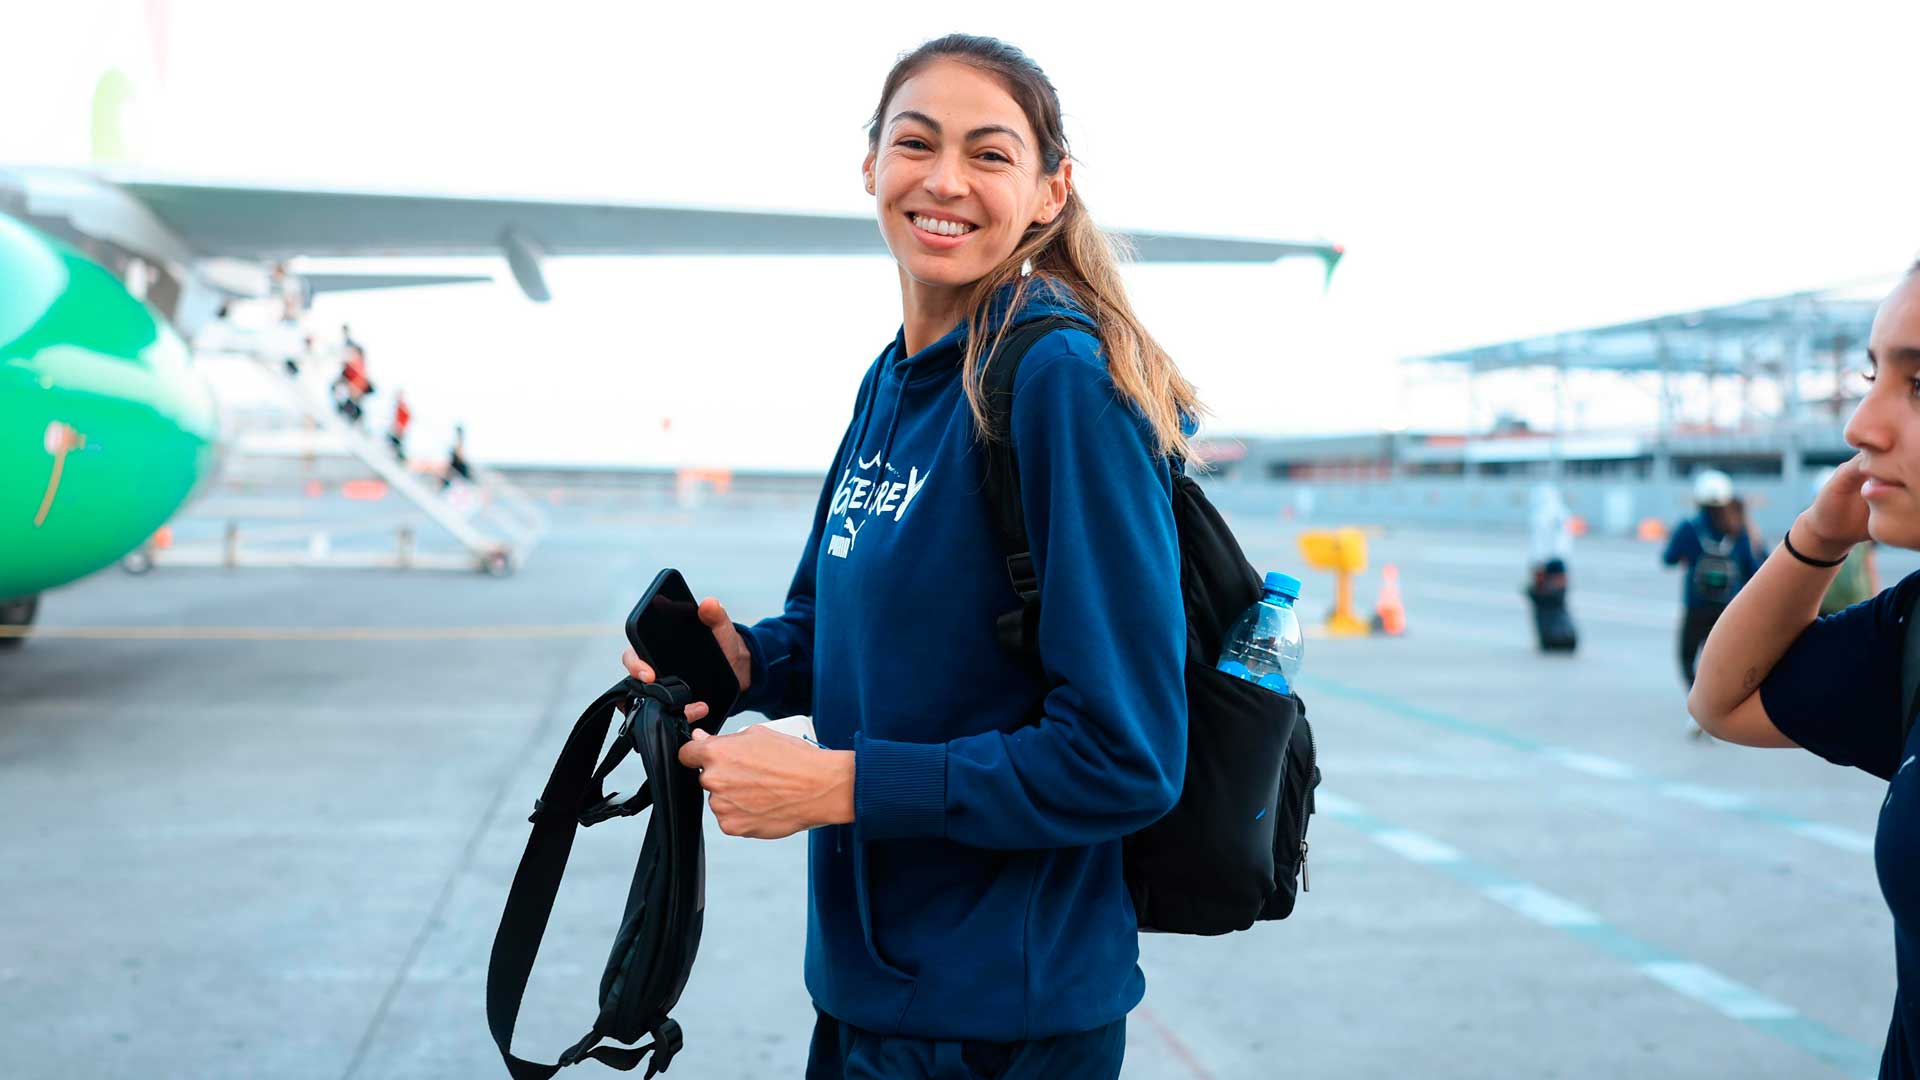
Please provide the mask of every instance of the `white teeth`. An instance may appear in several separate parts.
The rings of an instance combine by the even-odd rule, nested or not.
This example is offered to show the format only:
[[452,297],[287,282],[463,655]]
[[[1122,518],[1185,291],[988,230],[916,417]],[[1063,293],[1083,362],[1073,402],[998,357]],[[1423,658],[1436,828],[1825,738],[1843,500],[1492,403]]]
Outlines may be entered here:
[[912,215],[912,221],[916,226],[926,231],[947,236],[960,236],[974,230],[975,226],[956,222],[950,222],[921,215]]

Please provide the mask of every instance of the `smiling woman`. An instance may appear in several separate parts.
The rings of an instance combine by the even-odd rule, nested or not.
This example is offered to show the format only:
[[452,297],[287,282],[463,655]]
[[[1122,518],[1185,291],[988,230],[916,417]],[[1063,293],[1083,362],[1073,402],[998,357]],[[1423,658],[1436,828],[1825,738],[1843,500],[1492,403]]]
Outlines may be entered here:
[[[759,727],[689,742],[680,761],[699,770],[718,824],[729,835],[774,839],[811,829],[806,986],[819,1012],[806,1076],[1112,1078],[1120,1071],[1127,1015],[1145,993],[1137,960],[1139,915],[1124,879],[1123,840],[1165,816],[1180,794],[1187,757],[1186,624],[1172,492],[1200,406],[1191,387],[1134,315],[1118,274],[1116,254],[1076,195],[1058,98],[1045,73],[1018,49],[989,38],[946,36],[905,55],[890,72],[871,120],[862,176],[899,274],[902,327],[864,376],[781,614],[744,627],[711,598],[699,612],[729,656],[742,687],[736,710],[813,717],[818,746]],[[1025,561],[1006,548],[986,492],[986,440],[1009,440],[1030,548]],[[987,420],[984,379],[999,343],[1015,325],[1029,341],[995,425]],[[1033,609],[1039,661],[1002,646],[1001,616]],[[637,678],[654,676],[630,649],[624,661]]]

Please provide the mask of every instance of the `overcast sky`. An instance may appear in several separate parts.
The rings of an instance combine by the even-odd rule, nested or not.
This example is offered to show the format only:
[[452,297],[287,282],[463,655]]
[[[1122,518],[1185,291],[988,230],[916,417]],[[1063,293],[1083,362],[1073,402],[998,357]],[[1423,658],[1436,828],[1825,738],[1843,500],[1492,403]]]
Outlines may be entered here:
[[[931,5],[752,5],[304,3],[93,0],[10,11],[0,67],[0,161],[85,163],[88,97],[101,71],[118,65],[139,82],[142,166],[207,177],[425,191],[565,196],[870,213],[858,176],[866,117],[894,56],[925,38],[957,29],[1006,37],[1037,58],[1062,92],[1082,190],[1097,220],[1114,227],[1340,241],[1350,252],[1326,294],[1308,262],[1265,268],[1134,268],[1129,279],[1144,317],[1216,410],[1213,433],[1460,425],[1465,397],[1436,379],[1402,380],[1396,360],[1425,352],[1887,274],[1920,252],[1920,139],[1913,137],[1920,3],[1857,3],[1076,5],[976,3],[936,16]],[[900,320],[893,266],[878,259],[571,261],[551,268],[554,304],[529,305],[507,284],[327,301],[370,347],[376,381],[408,388],[426,438],[462,417],[480,454],[502,459],[823,467],[846,421],[858,377]],[[1649,410],[1644,393],[1579,387],[1576,411],[1599,424]],[[1541,395],[1516,387],[1510,406],[1539,411]]]

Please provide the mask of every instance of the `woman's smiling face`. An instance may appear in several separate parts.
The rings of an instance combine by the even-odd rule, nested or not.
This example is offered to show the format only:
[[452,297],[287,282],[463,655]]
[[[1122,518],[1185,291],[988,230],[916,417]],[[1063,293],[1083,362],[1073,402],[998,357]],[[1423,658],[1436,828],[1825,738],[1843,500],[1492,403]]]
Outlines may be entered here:
[[949,289],[979,281],[1010,255],[1031,224],[1051,221],[1065,203],[1072,166],[1065,161],[1052,177],[1045,174],[1041,148],[1021,107],[994,76],[958,61],[937,60],[902,83],[885,106],[879,140],[864,162],[868,191],[875,195],[883,238],[905,274],[923,285]]

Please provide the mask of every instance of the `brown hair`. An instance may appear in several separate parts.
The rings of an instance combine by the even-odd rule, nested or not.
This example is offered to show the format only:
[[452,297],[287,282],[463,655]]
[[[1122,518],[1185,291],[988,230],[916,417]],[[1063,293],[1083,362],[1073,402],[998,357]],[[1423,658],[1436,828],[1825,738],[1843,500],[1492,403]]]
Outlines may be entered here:
[[[1194,389],[1132,311],[1118,268],[1129,252],[1095,225],[1076,191],[1069,191],[1065,204],[1051,222],[1032,224],[1007,258],[975,284],[966,304],[970,312],[961,376],[978,432],[989,432],[982,376],[1008,326],[1004,321],[989,344],[983,333],[994,294],[1011,283],[1015,288],[1004,311],[1016,312],[1037,280],[1070,297],[1094,320],[1115,389],[1151,424],[1158,452],[1204,468],[1182,427],[1183,417],[1197,421],[1205,412]],[[1042,69],[1016,47],[990,37],[955,34],[928,41],[900,58],[888,75],[868,130],[870,149],[878,149],[887,104],[904,82],[937,60],[952,59],[996,76],[1023,110],[1040,144],[1040,163],[1045,176],[1055,175],[1071,155],[1063,128],[1058,93]]]

